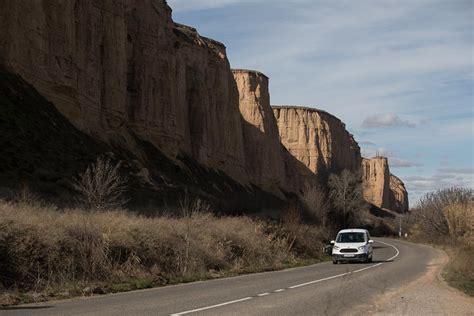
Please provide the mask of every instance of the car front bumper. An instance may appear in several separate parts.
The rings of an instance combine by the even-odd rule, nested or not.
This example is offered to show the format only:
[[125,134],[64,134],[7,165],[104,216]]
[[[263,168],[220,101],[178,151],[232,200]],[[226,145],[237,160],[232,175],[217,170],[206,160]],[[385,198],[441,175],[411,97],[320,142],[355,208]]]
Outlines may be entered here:
[[363,261],[367,260],[368,256],[368,254],[364,253],[360,254],[332,254],[333,260],[344,261]]

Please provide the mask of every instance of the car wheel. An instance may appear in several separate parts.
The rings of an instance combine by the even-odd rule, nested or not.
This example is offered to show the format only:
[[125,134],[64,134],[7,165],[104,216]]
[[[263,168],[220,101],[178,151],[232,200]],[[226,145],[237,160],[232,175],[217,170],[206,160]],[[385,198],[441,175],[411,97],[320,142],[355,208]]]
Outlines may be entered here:
[[372,256],[368,257],[367,261],[368,263],[372,263]]
[[331,261],[334,263],[332,264],[338,264],[338,261],[336,260]]

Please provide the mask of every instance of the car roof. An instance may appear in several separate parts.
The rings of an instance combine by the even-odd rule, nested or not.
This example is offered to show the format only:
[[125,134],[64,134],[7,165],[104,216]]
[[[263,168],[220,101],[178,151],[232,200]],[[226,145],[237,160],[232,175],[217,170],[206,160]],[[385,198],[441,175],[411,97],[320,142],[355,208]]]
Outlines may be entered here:
[[355,232],[359,232],[362,233],[369,232],[365,229],[342,229],[344,230],[340,230],[338,233],[338,234],[341,233]]

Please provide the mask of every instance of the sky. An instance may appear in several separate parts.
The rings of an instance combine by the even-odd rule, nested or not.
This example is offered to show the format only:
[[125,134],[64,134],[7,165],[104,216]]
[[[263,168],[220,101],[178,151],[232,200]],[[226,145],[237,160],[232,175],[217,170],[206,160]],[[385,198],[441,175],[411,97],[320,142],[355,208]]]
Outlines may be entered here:
[[360,145],[363,157],[370,158],[378,154],[388,157],[391,172],[401,178],[407,187],[411,207],[415,206],[420,197],[430,191],[454,186],[474,188],[474,0],[379,0],[292,0],[168,0],[175,21],[196,27],[200,34],[225,43],[231,67],[259,70],[270,78],[271,104],[303,105],[328,111],[341,119]]

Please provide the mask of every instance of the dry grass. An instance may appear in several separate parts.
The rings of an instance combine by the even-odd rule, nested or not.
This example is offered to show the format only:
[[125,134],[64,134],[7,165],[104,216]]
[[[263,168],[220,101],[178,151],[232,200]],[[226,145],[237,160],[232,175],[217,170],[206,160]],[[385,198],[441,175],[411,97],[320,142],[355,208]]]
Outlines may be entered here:
[[451,248],[449,252],[451,260],[446,270],[445,277],[450,284],[460,289],[470,296],[474,296],[474,265],[472,261],[474,257],[474,204],[470,202],[468,203],[458,203],[452,204],[444,208],[443,212],[449,227]]
[[421,241],[433,243],[446,249],[450,257],[450,262],[445,272],[445,279],[453,286],[458,288],[469,295],[474,296],[474,266],[471,261],[474,256],[474,209],[473,194],[472,189],[454,188],[441,190],[427,194],[421,199],[417,209],[414,210],[414,223],[412,231],[417,239]]
[[179,218],[166,217],[146,218],[122,211],[106,211],[96,212],[77,209],[58,210],[53,207],[0,201],[0,288],[21,292],[52,293],[69,289],[70,295],[85,295],[93,293],[120,291],[199,279],[282,268],[307,258],[318,258],[322,256],[321,234],[313,227],[302,225],[292,237],[292,246],[280,225],[270,224],[245,217],[220,217],[194,210]]
[[449,205],[443,209],[443,213],[446,219],[451,237],[455,239],[460,242],[464,243],[471,246],[474,246],[474,202],[468,203],[457,203]]
[[444,276],[447,282],[451,285],[461,290],[465,293],[469,295],[474,297],[474,266],[472,261],[474,257],[474,245],[460,244],[459,246],[451,248],[447,251],[451,259],[445,271]]

